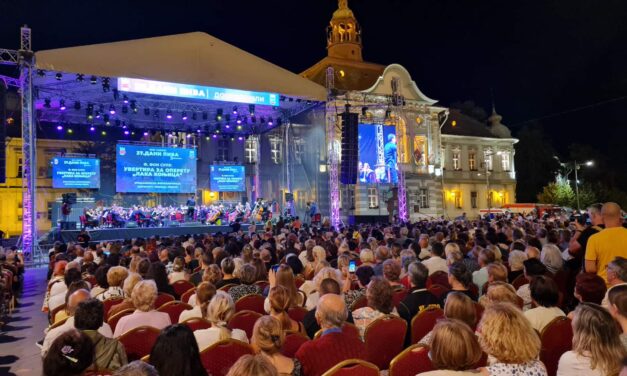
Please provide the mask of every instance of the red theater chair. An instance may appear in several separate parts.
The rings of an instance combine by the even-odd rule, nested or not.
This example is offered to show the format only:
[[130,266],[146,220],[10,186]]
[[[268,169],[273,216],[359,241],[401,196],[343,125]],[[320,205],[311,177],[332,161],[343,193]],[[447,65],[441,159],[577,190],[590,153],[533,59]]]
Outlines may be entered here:
[[300,347],[300,346],[309,341],[309,338],[304,335],[300,333],[290,333],[286,335],[284,343],[281,352],[285,357],[293,358]]
[[246,334],[248,338],[252,337],[254,325],[258,318],[263,316],[257,312],[245,310],[236,313],[229,319],[228,324],[229,329],[235,329],[235,328],[243,330]]
[[201,318],[190,318],[181,323],[187,326],[193,331],[199,330],[206,329],[210,328],[213,325],[208,320]]
[[428,355],[429,349],[425,345],[415,344],[406,349],[394,358],[389,365],[388,376],[414,376],[421,373],[432,371],[433,367]]
[[235,302],[235,308],[236,312],[247,310],[251,311],[256,312],[263,315],[266,314],[264,307],[264,298],[262,295],[254,294],[250,294],[242,297]]
[[203,366],[211,376],[225,376],[231,367],[242,355],[253,354],[253,350],[251,346],[243,342],[231,339],[228,339],[214,344],[200,351],[200,356]]
[[387,369],[393,358],[403,350],[405,336],[407,332],[407,325],[406,321],[396,316],[388,315],[376,320],[367,326],[364,336],[367,352],[368,360],[374,364],[380,369]]
[[379,376],[379,370],[376,365],[363,360],[357,359],[349,359],[339,363],[323,374],[323,376]]
[[412,344],[416,343],[432,330],[437,322],[437,320],[443,318],[444,316],[443,310],[439,308],[430,308],[416,314],[413,318],[411,322],[411,336]]
[[177,296],[181,296],[186,292],[191,289],[195,287],[191,282],[183,280],[180,280],[173,283],[172,286]]
[[174,296],[171,295],[166,293],[159,293],[156,300],[154,304],[154,308],[157,309],[163,305],[168,302],[174,301],[175,300]]
[[558,363],[561,356],[566,352],[572,349],[573,330],[572,329],[571,320],[566,317],[557,317],[546,326],[541,333],[541,343],[540,360],[546,365],[548,376],[554,376],[556,375]]
[[127,356],[129,362],[136,360],[140,360],[143,356],[149,355],[155,342],[160,333],[160,330],[149,326],[142,326],[133,329],[123,334],[118,339],[124,346]]
[[186,303],[179,301],[170,301],[157,308],[157,311],[167,313],[170,317],[171,323],[177,323],[179,319],[180,313],[186,310],[190,310],[194,307]]

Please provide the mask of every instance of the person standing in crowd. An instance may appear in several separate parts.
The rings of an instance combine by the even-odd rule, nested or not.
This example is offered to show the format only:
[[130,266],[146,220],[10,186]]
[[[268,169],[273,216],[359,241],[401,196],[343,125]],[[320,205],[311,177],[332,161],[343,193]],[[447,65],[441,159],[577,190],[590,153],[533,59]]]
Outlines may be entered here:
[[608,283],[607,274],[607,265],[614,259],[619,256],[623,256],[627,255],[627,228],[623,227],[623,220],[620,206],[612,202],[608,202],[603,205],[601,212],[605,229],[596,234],[590,236],[586,247],[585,260],[585,271],[589,273],[596,273]]
[[578,221],[574,222],[576,231],[569,241],[568,252],[572,259],[566,261],[566,265],[570,270],[577,271],[584,269],[584,258],[586,251],[588,241],[591,236],[603,230],[604,226],[601,212],[603,204],[597,203],[590,206],[587,211],[590,222],[590,226],[586,226]]

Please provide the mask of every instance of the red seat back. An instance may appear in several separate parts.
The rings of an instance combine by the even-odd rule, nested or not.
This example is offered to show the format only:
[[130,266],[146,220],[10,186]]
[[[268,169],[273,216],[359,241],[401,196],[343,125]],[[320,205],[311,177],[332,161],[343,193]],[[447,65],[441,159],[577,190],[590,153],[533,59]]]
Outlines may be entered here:
[[368,307],[367,306],[368,304],[367,297],[364,295],[353,302],[350,308],[351,311],[354,311],[360,308]]
[[285,357],[293,358],[301,345],[309,341],[309,338],[299,333],[290,333],[286,335],[284,343],[281,352]]
[[269,282],[264,280],[265,281],[259,281],[255,282],[255,285],[259,286],[262,291],[264,291],[266,287],[270,286],[269,285]]
[[428,289],[431,293],[439,299],[443,296],[451,290],[445,286],[444,286],[437,284],[432,284]]
[[[476,319],[475,326],[478,324],[482,317],[484,311],[484,307],[479,303],[477,302],[473,302],[475,309],[476,315]],[[476,328],[471,328],[474,329]]]
[[571,320],[565,317],[557,317],[542,330],[541,337],[542,347],[541,345],[540,360],[546,365],[548,376],[555,376],[557,371],[558,362],[562,354],[572,349],[573,330],[572,329]]
[[418,313],[419,314],[415,315],[411,322],[411,336],[412,344],[416,343],[432,330],[438,320],[444,317],[443,309],[438,308],[431,308]]
[[258,318],[263,316],[257,312],[245,310],[235,313],[229,320],[227,326],[231,329],[240,329],[246,332],[247,337],[251,338],[253,333],[253,329],[254,325]]
[[242,297],[235,302],[235,308],[236,312],[241,312],[239,311],[247,310],[259,313],[263,315],[266,313],[264,309],[264,302],[265,298],[261,295],[255,294],[251,294]]
[[339,363],[329,370],[323,374],[326,376],[379,376],[379,370],[374,364],[358,359],[349,359]]
[[214,344],[201,351],[200,354],[201,361],[204,367],[211,376],[225,376],[231,367],[242,355],[253,354],[253,350],[251,346],[243,342],[231,339],[228,339]]
[[297,275],[294,280],[297,290],[298,289],[304,284],[305,280],[305,278],[301,275]]
[[115,328],[120,319],[125,316],[132,314],[134,311],[134,309],[125,309],[108,318],[107,322],[113,332],[115,331]]
[[288,310],[288,314],[290,318],[298,322],[303,322],[305,316],[308,312],[305,308],[301,307],[293,307]]
[[434,284],[438,284],[447,288],[450,289],[451,287],[448,281],[448,273],[447,273],[443,271],[436,271],[427,278],[426,285],[427,288]]
[[407,325],[406,321],[396,316],[389,315],[380,318],[369,324],[365,331],[364,338],[367,352],[368,360],[381,369],[387,369],[392,359],[402,351],[404,346],[404,341],[407,331]]
[[160,333],[160,330],[149,326],[139,326],[121,335],[118,339],[124,346],[127,356],[129,362],[136,360],[140,360],[143,356],[149,355],[156,340]]
[[388,376],[414,376],[418,374],[434,370],[432,363],[428,356],[429,348],[422,345],[414,344],[395,357],[391,362],[389,367]]
[[190,318],[181,323],[187,326],[193,331],[210,328],[213,325],[208,320],[201,318]]
[[529,280],[522,274],[521,274],[512,281],[512,286],[517,290],[522,286],[529,283]]
[[156,300],[154,304],[154,308],[157,309],[166,303],[175,300],[174,296],[171,295],[166,293],[159,293]]
[[219,288],[218,290],[220,290],[228,293],[228,292],[232,286],[233,287],[237,285],[235,284],[228,284],[226,285],[225,285]]
[[109,311],[113,306],[123,302],[124,298],[118,297],[112,297],[114,298],[109,298],[104,300],[103,302],[104,310],[104,317],[105,321],[106,321],[108,317]]
[[191,282],[184,280],[178,280],[172,284],[172,286],[177,296],[181,296],[186,292],[191,289],[195,287]]
[[186,303],[179,301],[171,301],[164,304],[157,309],[157,311],[167,313],[170,317],[171,323],[177,323],[179,319],[180,313],[186,310],[190,310],[194,307]]
[[182,294],[181,295],[181,301],[187,303],[189,303],[189,300],[193,294],[197,293],[196,292],[195,288],[192,287],[192,288]]
[[407,296],[408,292],[407,290],[403,288],[402,290],[395,291],[393,294],[393,303],[394,307],[398,307],[398,306],[403,299]]

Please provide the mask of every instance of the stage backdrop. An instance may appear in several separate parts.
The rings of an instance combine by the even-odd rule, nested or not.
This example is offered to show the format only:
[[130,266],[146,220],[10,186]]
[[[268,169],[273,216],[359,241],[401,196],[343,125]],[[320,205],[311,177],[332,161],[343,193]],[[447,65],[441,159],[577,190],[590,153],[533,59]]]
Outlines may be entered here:
[[90,158],[81,158],[55,157],[51,159],[52,169],[52,188],[100,189],[100,159]]
[[218,192],[241,192],[246,191],[245,182],[245,166],[229,165],[212,165],[210,168],[210,190]]
[[359,181],[362,183],[376,184],[377,183],[389,183],[394,184],[398,183],[397,162],[396,131],[394,126],[383,126],[383,160],[377,161],[378,157],[376,129],[377,124],[359,124],[358,133],[359,159]]
[[197,160],[197,154],[196,149],[118,144],[116,148],[116,192],[145,193],[195,193],[197,184],[196,168]]

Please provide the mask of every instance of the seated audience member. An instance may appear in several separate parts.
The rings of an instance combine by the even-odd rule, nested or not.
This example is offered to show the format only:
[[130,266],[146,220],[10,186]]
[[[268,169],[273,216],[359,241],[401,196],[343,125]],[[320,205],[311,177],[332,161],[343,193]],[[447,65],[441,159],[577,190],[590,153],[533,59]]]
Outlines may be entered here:
[[281,354],[281,350],[285,340],[285,333],[279,320],[271,316],[263,316],[254,324],[253,335],[251,341],[254,349],[261,355],[267,358],[268,361],[274,365],[280,375],[300,376],[301,372],[301,365],[297,358],[291,359]]
[[[546,267],[542,264],[540,260],[536,258],[529,258],[523,262],[524,266],[524,275],[527,280],[530,280],[532,276],[537,276],[544,275],[547,271]],[[529,283],[523,285],[518,288],[517,293],[523,300],[523,310],[527,310],[531,308],[532,303]]]
[[[495,282],[508,282],[508,273],[507,269],[503,264],[497,263],[492,263],[487,266],[487,270],[488,274],[487,285]],[[485,289],[485,284],[484,287]]]
[[[309,293],[306,300],[305,307],[309,310],[315,308],[316,305],[319,298],[319,290],[320,284],[323,280],[327,278],[331,278],[335,279],[338,283],[342,284],[342,277],[340,271],[329,266],[325,266],[318,271],[314,277],[313,282],[315,287],[313,291]],[[321,266],[324,263],[320,263]]]
[[43,376],[78,376],[83,375],[84,371],[94,362],[94,345],[87,335],[75,329],[70,329],[55,339],[43,360]]
[[[448,319],[453,319],[458,320],[466,324],[469,328],[474,329],[477,323],[477,318],[475,304],[467,295],[459,292],[454,292],[449,294],[444,305],[444,317]],[[433,337],[433,331],[431,331],[418,341],[420,344],[430,345]]]
[[433,367],[437,370],[419,374],[426,376],[464,376],[477,375],[475,368],[482,356],[482,352],[478,342],[477,337],[469,327],[464,323],[460,321],[452,319],[448,319],[437,322],[433,330],[433,335],[430,347],[430,357]]
[[196,305],[192,309],[181,312],[178,322],[181,323],[188,319],[195,318],[203,318],[207,317],[207,311],[209,303],[215,295],[217,291],[215,287],[211,283],[207,282],[200,283],[196,289]]
[[[70,294],[68,298],[67,311],[69,315],[68,319],[61,325],[48,331],[44,339],[41,351],[42,356],[46,356],[45,355],[52,344],[60,335],[74,329],[74,314],[79,303],[90,298],[90,294],[87,290],[81,289]],[[113,335],[110,326],[104,322],[98,330],[104,337],[112,337]]]
[[241,298],[247,295],[261,295],[262,291],[260,287],[254,284],[255,282],[256,272],[255,267],[249,264],[243,264],[239,272],[239,277],[241,284],[231,287],[228,292],[229,294],[235,302]]
[[484,296],[482,296],[479,302],[485,307],[491,304],[498,303],[509,303],[513,305],[522,309],[523,308],[519,306],[521,301],[512,285],[504,282],[498,282],[498,281],[490,284],[486,293]]
[[51,298],[59,294],[63,294],[60,296],[64,296],[68,286],[64,283],[65,275],[65,269],[67,265],[67,261],[63,260],[59,260],[54,263],[53,273],[48,283],[44,300],[42,307],[42,312],[50,312],[49,302]]
[[[204,251],[201,255],[200,260],[201,266],[201,270],[192,274],[190,277],[190,282],[196,285],[203,281],[204,274],[209,267],[213,265],[217,268],[220,275],[221,280],[221,271],[217,265],[213,264],[213,260],[211,252]],[[211,283],[215,284],[214,285],[218,282],[216,281]]]
[[153,365],[158,372],[159,376],[208,376],[200,360],[199,349],[192,331],[186,325],[176,324],[163,329],[156,341],[152,349],[149,362]]
[[106,264],[98,267],[95,272],[94,276],[97,282],[97,286],[93,287],[91,290],[91,296],[100,300],[103,300],[99,296],[108,290],[109,286],[107,277],[108,271],[112,266]]
[[119,266],[115,266],[110,268],[107,272],[107,284],[110,286],[100,294],[96,296],[97,299],[103,301],[110,298],[125,298],[123,287],[124,280],[128,277],[128,271],[125,267]]
[[113,376],[159,376],[157,370],[150,364],[140,360],[136,360],[122,367],[113,373]]
[[620,285],[610,289],[609,296],[609,311],[621,328],[622,332],[620,336],[621,342],[627,351],[627,285]]
[[383,262],[383,277],[390,285],[393,289],[393,291],[397,291],[404,290],[404,288],[400,281],[401,267],[397,260],[392,259],[388,259]]
[[537,247],[533,246],[528,246],[525,248],[525,252],[527,256],[527,259],[531,259],[534,258],[540,260],[541,255],[540,251]]
[[438,242],[431,243],[430,257],[422,262],[427,268],[429,272],[429,275],[431,275],[438,271],[448,272],[448,267],[447,262],[445,258],[445,248],[443,244]]
[[548,271],[553,274],[562,269],[563,265],[563,260],[560,249],[554,244],[547,244],[542,247],[540,258],[542,263],[546,266]]
[[123,301],[117,304],[112,306],[109,311],[107,317],[110,317],[126,309],[133,309],[135,308],[132,301],[131,295],[132,291],[136,284],[142,280],[142,277],[137,273],[129,273],[128,277],[124,281],[123,285],[124,299]]
[[398,313],[393,304],[393,291],[391,286],[383,279],[379,277],[373,277],[370,282],[367,289],[366,295],[368,302],[368,306],[366,307],[360,308],[352,312],[355,324],[359,330],[361,338],[363,339],[366,327],[375,320],[386,315],[391,314],[398,316]]
[[[208,282],[215,286],[222,279],[222,275],[220,269],[217,265],[213,264],[208,267],[208,268],[204,270],[201,281],[194,285],[197,285],[202,282]],[[190,296],[188,303],[192,306],[196,306],[196,295],[195,293]]]
[[95,355],[94,364],[88,368],[95,371],[102,370],[116,370],[127,363],[126,353],[123,345],[117,340],[112,338],[108,338],[99,333],[98,330],[103,324],[104,316],[104,308],[103,303],[96,299],[93,298],[80,302],[76,310],[74,323],[75,327],[89,337],[93,343]]
[[559,299],[559,293],[557,285],[552,278],[543,276],[536,276],[531,279],[530,288],[532,303],[535,307],[524,312],[525,316],[530,322],[534,329],[541,333],[544,328],[555,318],[565,316],[565,313],[557,306]]
[[306,335],[306,332],[303,324],[290,318],[288,311],[291,305],[288,291],[282,286],[276,286],[271,288],[268,297],[270,304],[270,315],[278,319],[281,324],[284,331],[289,332],[299,332]]
[[201,351],[211,345],[222,340],[231,338],[248,343],[248,339],[245,332],[240,329],[234,329],[232,330],[227,327],[227,322],[235,312],[235,307],[231,297],[225,292],[218,290],[208,306],[206,319],[211,322],[212,326],[207,329],[198,330],[194,331],[194,336]]
[[[65,292],[67,292],[71,284],[77,281],[82,281],[82,276],[80,271],[74,268],[66,268],[64,275],[63,281],[66,287]],[[48,305],[51,312],[58,307],[65,303],[66,293],[58,293],[51,296]],[[56,317],[55,320],[52,322],[56,322]]]
[[365,296],[366,292],[366,287],[370,282],[371,279],[374,275],[374,270],[369,266],[364,266],[362,265],[356,269],[354,279],[356,279],[358,285],[358,289],[351,289],[353,280],[353,278],[348,272],[347,278],[344,282],[343,287],[343,294],[346,306],[350,309],[354,302]]
[[227,285],[231,284],[236,285],[240,284],[240,280],[233,275],[235,268],[235,264],[232,257],[226,257],[220,263],[222,275],[222,280],[216,283],[216,288],[219,289]]
[[[303,324],[309,338],[313,339],[316,333],[321,329],[316,319],[316,308],[315,308],[307,312],[303,319]],[[322,281],[319,292],[321,297],[329,293],[333,294],[340,295],[340,288],[338,283],[335,279],[327,278]],[[352,313],[348,310],[347,322],[354,323]]]
[[508,280],[510,284],[518,277],[524,273],[524,266],[523,262],[527,259],[527,255],[522,251],[518,250],[514,250],[509,253],[508,262],[510,270],[508,274]]
[[607,284],[608,288],[605,296],[601,305],[608,310],[609,306],[609,302],[608,297],[609,293],[614,287],[618,286],[627,285],[627,259],[622,257],[617,257],[609,263],[607,269]]
[[619,335],[620,333],[611,315],[604,309],[598,305],[589,303],[580,303],[575,310],[572,325],[573,331],[572,350],[565,353],[560,358],[557,372],[558,376],[591,376],[617,375],[621,370],[621,360],[627,355],[627,351],[621,342]]
[[398,306],[398,312],[400,317],[406,320],[409,328],[411,327],[411,321],[416,314],[430,308],[440,308],[440,302],[438,298],[426,289],[426,283],[429,273],[429,271],[426,266],[419,262],[414,262],[408,265],[408,272],[411,288],[410,292]]
[[84,280],[80,280],[74,282],[69,286],[67,291],[66,291],[64,299],[65,309],[58,311],[53,319],[53,324],[58,322],[70,316],[68,309],[68,300],[71,294],[72,294],[76,291],[83,289],[84,290],[89,291],[90,287],[88,283]]
[[172,267],[172,272],[168,276],[169,285],[177,281],[182,280],[187,280],[188,276],[186,270],[185,259],[182,257],[175,257]]
[[316,318],[323,332],[319,338],[308,342],[302,345],[296,354],[296,357],[302,365],[302,372],[303,376],[319,376],[341,361],[355,358],[362,359],[366,359],[367,355],[364,343],[356,336],[342,331],[342,327],[347,318],[347,311],[343,300],[339,295],[333,294],[326,294],[319,299],[316,312]]
[[226,376],[280,376],[277,370],[265,356],[261,355],[254,356],[249,354],[241,357],[238,360],[229,370]]
[[160,262],[151,263],[150,267],[148,279],[152,279],[155,283],[157,288],[158,293],[165,293],[171,295],[176,298],[178,297],[173,287],[169,284],[168,277],[165,265]]
[[593,273],[579,273],[576,278],[574,294],[575,298],[580,302],[588,302],[600,305],[606,293],[606,285],[604,279]]
[[[473,301],[477,301],[478,297],[476,294],[469,289],[472,283],[472,275],[469,271],[466,266],[463,262],[458,262],[453,264],[449,267],[448,278],[449,285],[451,286],[451,290],[447,294],[455,291],[460,292],[470,297]],[[441,297],[441,305],[446,299],[446,294]]]
[[478,326],[477,332],[479,337],[479,342],[484,352],[495,359],[490,365],[481,369],[484,375],[524,375],[547,376],[547,372],[543,363],[538,360],[541,346],[539,337],[519,309],[510,304],[500,303],[487,307]]
[[494,252],[488,249],[483,249],[479,252],[478,261],[480,269],[472,273],[472,280],[475,285],[477,285],[479,291],[481,292],[484,284],[488,282],[488,271],[487,269],[488,265],[495,262],[495,257]]
[[155,311],[154,304],[157,298],[157,286],[153,280],[143,280],[136,284],[132,292],[131,296],[135,309],[134,313],[120,318],[116,326],[114,334],[115,339],[128,331],[140,326],[150,326],[158,329],[162,329],[171,324],[170,316],[167,313]]

